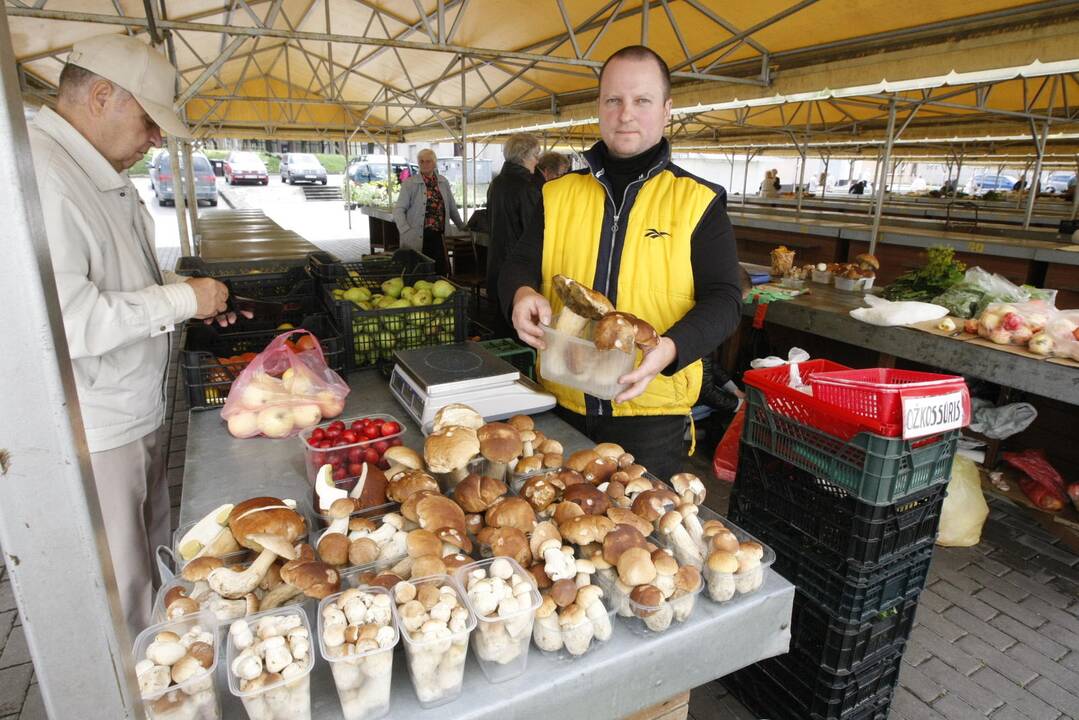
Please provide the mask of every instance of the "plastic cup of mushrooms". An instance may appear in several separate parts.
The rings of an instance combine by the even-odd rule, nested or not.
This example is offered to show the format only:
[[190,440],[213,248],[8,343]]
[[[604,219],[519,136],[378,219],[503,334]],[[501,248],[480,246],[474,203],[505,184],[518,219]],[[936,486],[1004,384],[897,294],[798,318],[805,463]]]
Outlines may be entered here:
[[399,582],[393,586],[395,616],[405,648],[407,664],[415,692],[421,706],[427,708],[438,706],[454,700],[461,694],[469,637],[476,624],[475,617],[468,607],[456,582],[449,575],[435,575],[424,578]]
[[463,566],[455,572],[455,578],[466,591],[467,602],[477,620],[477,626],[471,637],[472,648],[487,679],[494,684],[522,675],[526,669],[535,613],[542,600],[531,575],[510,557],[495,557]]
[[368,586],[360,588],[352,588],[325,598],[320,602],[318,621],[319,648],[322,656],[330,665],[345,720],[375,720],[389,713],[394,649],[400,637],[393,618],[391,593],[384,588]]
[[310,688],[309,677],[314,664],[313,638],[307,616],[301,607],[276,608],[233,621],[228,627],[227,656],[229,689],[232,694],[240,698],[250,720],[310,720]]
[[220,703],[214,684],[214,674],[217,664],[219,644],[214,629],[216,620],[204,613],[147,627],[136,639],[133,652],[140,693],[150,720],[215,720],[221,717]]

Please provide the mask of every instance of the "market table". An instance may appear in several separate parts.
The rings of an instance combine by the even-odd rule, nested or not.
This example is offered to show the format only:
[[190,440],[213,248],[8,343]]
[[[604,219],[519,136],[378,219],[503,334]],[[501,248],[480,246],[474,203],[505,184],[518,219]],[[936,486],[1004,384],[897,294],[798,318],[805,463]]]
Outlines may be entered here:
[[[405,665],[402,649],[395,656],[390,718],[548,720],[552,717],[615,720],[763,659],[788,652],[794,587],[774,572],[768,572],[763,586],[757,592],[719,607],[701,596],[690,618],[660,635],[644,639],[633,634],[622,620],[615,620],[612,639],[576,661],[559,661],[531,648],[526,674],[495,686],[487,682],[470,652],[461,698],[449,704],[429,710],[419,708]],[[311,493],[299,440],[232,439],[216,411],[191,411],[189,419],[180,524],[192,523],[220,504],[262,494],[308,499]],[[387,383],[375,370],[349,374],[350,392],[342,418],[389,412],[407,428],[402,441],[411,448],[422,449],[422,433],[390,394]],[[328,664],[317,658],[312,677],[312,718],[319,720],[342,718],[340,706]],[[538,429],[562,442],[567,454],[590,445],[588,440],[550,412],[534,417]],[[219,681],[224,718],[246,718],[241,705]],[[310,620],[315,620],[315,604],[306,605]]]
[[[766,311],[766,321],[875,351],[980,378],[997,384],[1079,405],[1079,369],[1054,362],[1035,359],[906,327],[880,327],[856,320],[848,315],[851,309],[864,306],[861,293],[844,292],[823,284],[807,283],[810,292],[790,300],[771,303]],[[742,313],[751,318],[756,311],[756,305],[745,304]]]

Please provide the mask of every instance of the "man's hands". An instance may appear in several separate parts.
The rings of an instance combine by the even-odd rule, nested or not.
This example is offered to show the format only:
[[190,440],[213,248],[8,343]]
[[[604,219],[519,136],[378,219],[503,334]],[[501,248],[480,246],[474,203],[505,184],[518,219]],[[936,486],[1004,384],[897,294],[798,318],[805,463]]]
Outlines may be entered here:
[[520,287],[515,294],[512,309],[512,324],[517,331],[520,339],[528,345],[538,349],[546,349],[543,340],[543,332],[540,324],[549,325],[551,321],[551,308],[549,303],[543,295],[528,287]]
[[[237,322],[237,316],[235,312],[226,312],[227,307],[226,303],[229,292],[227,287],[222,283],[211,278],[191,278],[186,281],[192,288],[195,294],[197,306],[194,317],[203,321],[208,325],[216,321],[222,328]],[[250,319],[252,314],[244,311],[244,316]]]
[[659,342],[653,349],[644,355],[641,364],[635,369],[619,378],[619,383],[624,385],[629,384],[630,386],[614,398],[614,402],[619,403],[626,402],[642,394],[654,377],[677,358],[677,349],[674,342],[669,337],[660,337]]

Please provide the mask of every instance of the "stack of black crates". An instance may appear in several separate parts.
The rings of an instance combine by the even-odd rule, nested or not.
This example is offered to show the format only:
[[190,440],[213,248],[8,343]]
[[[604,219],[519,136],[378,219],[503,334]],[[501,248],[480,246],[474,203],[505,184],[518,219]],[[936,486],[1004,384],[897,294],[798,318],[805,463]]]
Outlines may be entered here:
[[[959,431],[953,430],[913,440],[850,430],[825,413],[813,398],[767,387],[752,387],[747,375],[747,411],[730,511],[730,519],[776,550],[775,570],[796,586],[790,653],[757,663],[725,679],[734,694],[759,716],[778,720],[885,720],[899,673],[901,657],[914,620],[919,595],[925,585]],[[825,361],[812,361],[805,366],[805,374],[840,368]],[[786,380],[786,367],[774,374],[777,387]]]

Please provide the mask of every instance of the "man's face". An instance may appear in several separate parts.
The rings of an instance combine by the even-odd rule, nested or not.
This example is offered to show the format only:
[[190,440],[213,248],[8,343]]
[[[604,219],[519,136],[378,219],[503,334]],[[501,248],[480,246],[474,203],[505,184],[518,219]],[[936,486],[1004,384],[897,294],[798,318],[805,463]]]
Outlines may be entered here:
[[616,157],[631,157],[647,150],[660,141],[670,116],[671,100],[664,98],[664,85],[659,68],[654,61],[619,58],[610,63],[603,75],[599,98],[599,116],[600,134],[608,149]]
[[523,161],[523,166],[530,172],[534,172],[540,156],[540,152],[538,148],[529,154]]
[[436,158],[426,154],[417,159],[420,171],[423,175],[430,176],[434,174],[436,169]]
[[162,143],[161,130],[131,95],[117,88],[113,88],[113,92],[103,103],[99,117],[102,123],[101,132],[103,143],[98,149],[118,172],[128,169],[144,156],[151,147],[160,147]]

